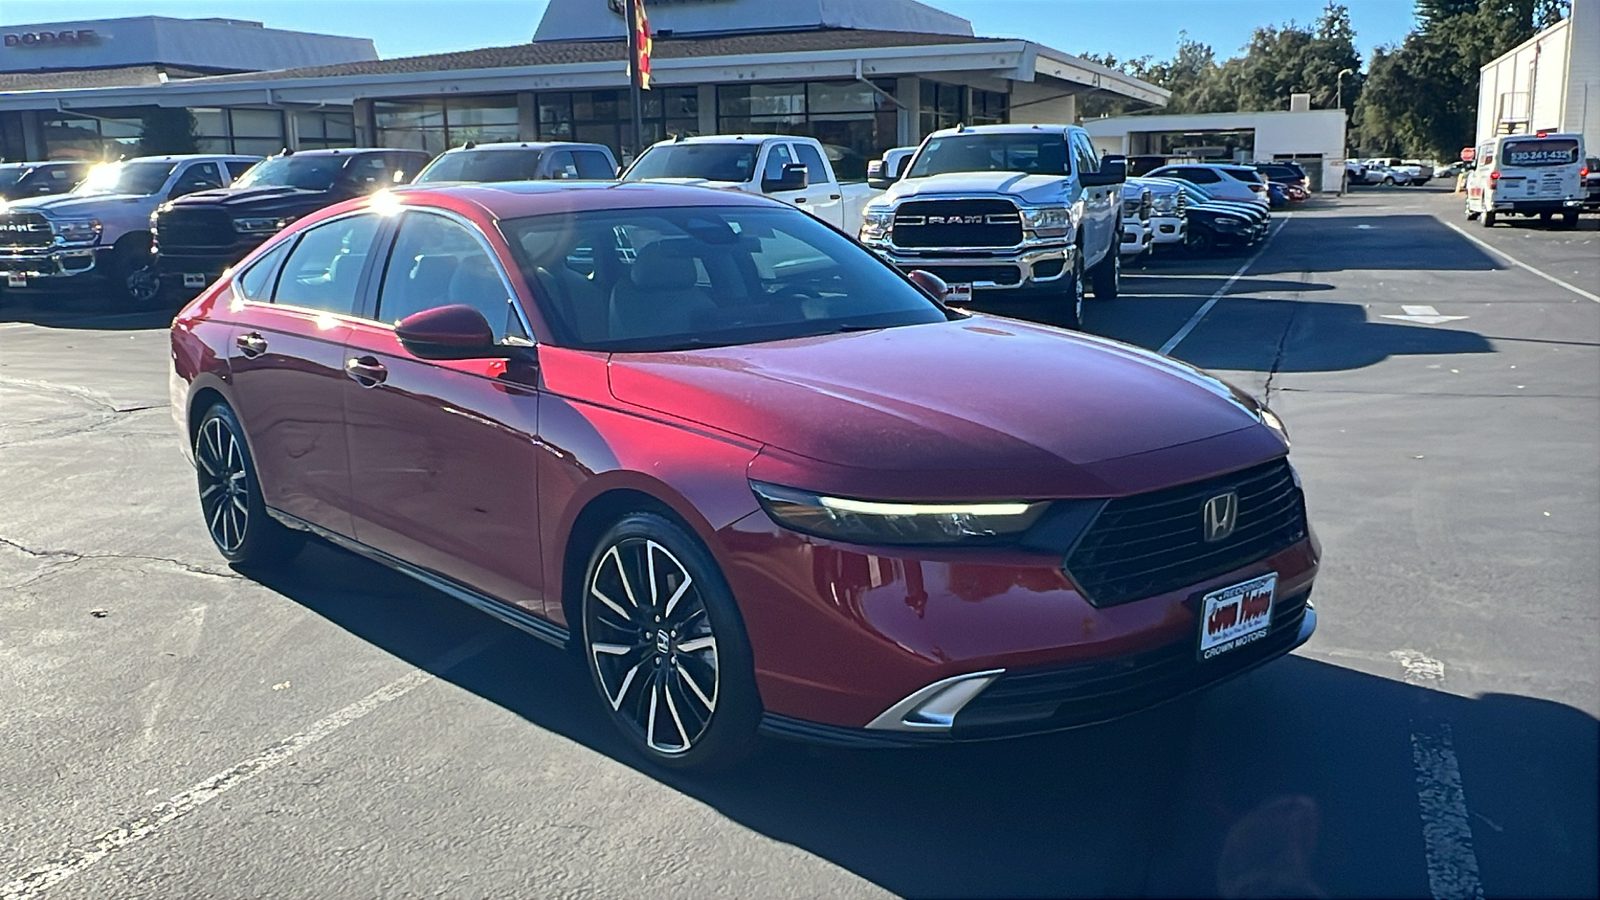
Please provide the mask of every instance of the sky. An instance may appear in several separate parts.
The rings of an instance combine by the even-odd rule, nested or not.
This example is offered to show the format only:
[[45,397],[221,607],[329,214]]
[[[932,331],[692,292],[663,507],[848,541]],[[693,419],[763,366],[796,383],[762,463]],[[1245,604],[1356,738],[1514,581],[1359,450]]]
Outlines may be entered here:
[[[0,25],[13,25],[145,15],[184,17],[228,17],[263,21],[268,27],[374,38],[380,56],[387,58],[528,42],[545,7],[545,0],[273,0],[269,3],[238,0],[5,0],[0,3]],[[1247,43],[1254,28],[1293,21],[1314,23],[1326,0],[923,0],[933,6],[971,20],[978,36],[1026,38],[1070,53],[1109,53],[1120,59],[1149,55],[1170,58],[1181,31],[1215,49],[1220,60],[1233,55]],[[1347,0],[1364,63],[1375,46],[1399,42],[1414,24],[1412,0]]]

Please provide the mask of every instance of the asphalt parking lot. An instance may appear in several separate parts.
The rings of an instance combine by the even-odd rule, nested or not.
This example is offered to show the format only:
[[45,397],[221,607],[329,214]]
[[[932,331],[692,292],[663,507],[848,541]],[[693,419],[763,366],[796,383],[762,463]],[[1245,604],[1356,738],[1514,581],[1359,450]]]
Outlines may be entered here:
[[1281,215],[1265,248],[1215,260],[1158,259],[1128,272],[1121,300],[1089,304],[1086,330],[1173,353],[1265,397],[1287,422],[1326,559],[1314,597],[1321,628],[1301,651],[1190,702],[1068,735],[934,751],[857,752],[773,744],[727,776],[694,778],[642,769],[594,706],[581,662],[398,575],[321,545],[267,583],[231,571],[210,547],[167,409],[165,313],[117,314],[0,294],[0,787],[0,900],[40,897],[969,896],[1155,895],[1592,896],[1597,892],[1597,762],[1600,738],[1600,241],[1594,217],[1572,232],[1467,223],[1445,190],[1374,188]]

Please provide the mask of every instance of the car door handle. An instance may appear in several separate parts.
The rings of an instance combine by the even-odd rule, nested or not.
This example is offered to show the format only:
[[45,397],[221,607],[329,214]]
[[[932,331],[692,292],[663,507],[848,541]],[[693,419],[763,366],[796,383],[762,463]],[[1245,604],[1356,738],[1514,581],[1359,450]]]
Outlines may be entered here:
[[256,331],[236,337],[236,343],[244,357],[252,359],[260,356],[266,352],[268,344],[264,337]]
[[840,200],[842,195],[838,194],[830,194],[828,198],[831,200]]
[[803,204],[807,202],[805,197],[797,197],[792,201],[796,204]]
[[370,356],[348,359],[345,365],[346,374],[364,387],[374,387],[386,381],[387,375],[387,368],[375,358]]

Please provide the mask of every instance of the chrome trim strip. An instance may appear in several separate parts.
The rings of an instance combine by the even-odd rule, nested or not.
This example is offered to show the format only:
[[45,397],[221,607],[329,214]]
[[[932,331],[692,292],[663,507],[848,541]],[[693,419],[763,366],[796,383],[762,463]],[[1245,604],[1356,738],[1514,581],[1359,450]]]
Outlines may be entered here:
[[448,577],[417,566],[355,540],[271,507],[266,507],[269,516],[288,527],[308,532],[355,554],[401,573],[469,605],[507,624],[560,648],[565,648],[570,640],[570,632],[519,607],[478,591]]
[[[962,708],[1004,672],[1004,668],[953,676],[927,685],[894,704],[865,726],[868,730],[914,731],[948,731],[952,726],[954,718]],[[922,722],[910,719],[922,707],[934,701],[950,689],[965,690],[966,696],[958,696],[952,708],[928,715]],[[975,687],[969,686],[974,682],[981,682]]]

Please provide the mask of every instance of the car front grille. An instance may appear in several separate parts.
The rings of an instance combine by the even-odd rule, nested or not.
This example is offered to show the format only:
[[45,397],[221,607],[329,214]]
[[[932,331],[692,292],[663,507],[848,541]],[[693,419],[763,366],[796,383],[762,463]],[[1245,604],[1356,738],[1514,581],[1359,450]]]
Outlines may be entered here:
[[915,266],[935,275],[949,283],[992,282],[999,285],[1015,286],[1021,282],[1020,269],[1015,265],[1001,264],[999,265],[953,266]]
[[[1307,533],[1304,497],[1285,458],[1234,473],[1168,489],[1109,501],[1068,555],[1064,568],[1093,606],[1113,606],[1176,590],[1257,562],[1304,539]],[[1232,535],[1213,543],[1204,540],[1204,507],[1208,500],[1231,491],[1237,494],[1237,517]]]
[[912,248],[935,247],[1014,247],[1022,241],[1021,216],[1013,203],[1000,199],[947,200],[909,201],[900,205],[896,211],[892,235],[893,242],[898,246]]
[[1211,660],[1199,661],[1195,637],[1142,653],[1064,667],[1007,672],[965,706],[953,721],[954,738],[979,738],[987,732],[1065,728],[1110,720],[1195,690],[1281,655],[1294,646],[1304,619],[1310,591],[1275,599],[1268,636]]
[[0,248],[37,248],[51,246],[54,238],[48,219],[41,214],[30,212],[12,212],[0,214]]
[[231,217],[221,209],[190,209],[175,207],[158,215],[157,224],[160,245],[163,252],[170,252],[193,248],[212,248],[233,246],[237,238]]

